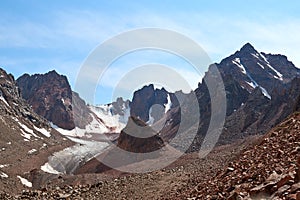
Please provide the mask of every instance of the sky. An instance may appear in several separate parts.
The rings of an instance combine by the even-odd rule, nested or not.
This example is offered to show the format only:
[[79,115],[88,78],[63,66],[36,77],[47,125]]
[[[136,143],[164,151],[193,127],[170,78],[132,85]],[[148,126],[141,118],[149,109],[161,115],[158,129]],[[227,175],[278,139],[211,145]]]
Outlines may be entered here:
[[[128,31],[143,28],[156,28],[172,30],[186,36],[199,44],[207,54],[212,62],[218,62],[241,48],[245,43],[249,42],[259,51],[270,53],[278,53],[286,55],[296,66],[300,67],[300,56],[298,56],[298,49],[300,45],[300,2],[290,0],[284,1],[268,0],[262,1],[254,0],[250,1],[230,0],[226,1],[222,0],[217,1],[191,0],[187,1],[171,0],[160,1],[156,0],[142,0],[138,1],[128,0],[92,1],[67,0],[63,1],[55,0],[50,1],[26,0],[2,0],[0,7],[0,67],[13,74],[16,78],[25,73],[33,74],[38,73],[45,73],[54,69],[59,73],[67,76],[72,87],[76,90],[77,77],[89,55],[100,45],[111,38]],[[173,54],[156,50],[143,50],[121,56],[110,65],[105,72],[95,83],[97,87],[94,94],[94,104],[110,103],[115,97],[114,91],[116,86],[120,85],[120,80],[137,67],[151,63],[156,63],[169,66],[187,80],[191,88],[195,88],[203,75],[196,72],[194,68],[185,60]],[[128,88],[124,98],[131,98],[134,88]]]

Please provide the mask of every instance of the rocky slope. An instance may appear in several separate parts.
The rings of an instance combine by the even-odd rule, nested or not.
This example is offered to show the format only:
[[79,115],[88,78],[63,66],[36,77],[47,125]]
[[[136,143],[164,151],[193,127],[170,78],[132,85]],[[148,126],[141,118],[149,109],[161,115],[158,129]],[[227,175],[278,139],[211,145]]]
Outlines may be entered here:
[[[128,199],[186,199],[188,192],[199,183],[199,181],[207,180],[216,173],[214,172],[222,169],[231,161],[246,147],[255,139],[249,137],[247,141],[240,141],[234,145],[219,147],[209,154],[207,158],[203,159],[199,159],[198,154],[194,153],[185,155],[170,166],[163,169],[152,172],[140,174],[136,174],[116,173],[116,171],[111,171],[101,174],[87,174],[74,177],[63,177],[39,190],[32,191],[28,190],[23,191],[20,195],[12,196],[6,195],[6,198],[15,199],[29,198],[34,199],[68,198],[73,199]],[[163,158],[160,162],[165,162]],[[82,180],[84,175],[85,181]]]
[[57,151],[72,144],[72,143],[51,128],[49,123],[43,118],[34,112],[28,104],[21,97],[17,86],[13,76],[0,69],[0,149],[1,147],[0,154],[1,158],[0,165],[0,187],[2,192],[15,192],[25,187],[34,187],[30,175],[31,171],[38,170],[38,172],[47,161],[47,157],[51,155],[55,151]]
[[271,132],[265,135],[255,146],[248,149],[240,155],[238,159],[228,165],[228,167],[220,171],[212,178],[208,181],[201,183],[196,187],[191,196],[195,199],[300,199],[300,139],[300,113],[297,112],[275,128],[273,128]]

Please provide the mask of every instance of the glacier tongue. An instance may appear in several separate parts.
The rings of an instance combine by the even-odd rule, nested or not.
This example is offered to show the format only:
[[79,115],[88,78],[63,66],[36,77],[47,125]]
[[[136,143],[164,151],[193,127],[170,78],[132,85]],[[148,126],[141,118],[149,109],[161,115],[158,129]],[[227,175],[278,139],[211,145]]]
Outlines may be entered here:
[[103,151],[109,144],[110,143],[105,142],[91,141],[83,140],[76,138],[68,137],[73,141],[77,143],[77,144],[71,147],[66,148],[61,151],[54,153],[54,155],[48,158],[48,162],[44,164],[41,168],[43,171],[48,173],[55,174],[61,174],[59,173],[68,174],[72,174],[77,168],[79,166],[85,163]]

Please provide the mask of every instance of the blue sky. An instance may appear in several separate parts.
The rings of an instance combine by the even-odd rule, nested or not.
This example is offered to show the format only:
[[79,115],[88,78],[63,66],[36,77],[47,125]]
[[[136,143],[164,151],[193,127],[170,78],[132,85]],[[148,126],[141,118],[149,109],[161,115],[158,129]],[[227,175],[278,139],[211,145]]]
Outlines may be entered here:
[[[285,54],[296,66],[300,67],[300,58],[297,53],[300,45],[300,16],[299,12],[300,6],[298,1],[273,1],[269,0],[261,1],[256,0],[250,1],[203,1],[199,0],[181,1],[176,0],[154,1],[137,1],[121,0],[99,1],[64,1],[2,0],[0,8],[0,66],[17,77],[24,73],[44,73],[55,68],[59,73],[67,75],[73,87],[80,67],[86,58],[99,44],[116,35],[132,29],[149,27],[164,28],[176,31],[189,37],[202,46],[213,62],[217,62],[236,51],[247,42],[252,43],[258,51]],[[107,103],[111,101],[113,88],[121,77],[134,65],[153,62],[167,64],[173,66],[188,78],[192,87],[196,86],[199,77],[187,63],[173,56],[150,52],[133,54],[115,63],[101,81],[102,85],[97,90],[95,103]]]

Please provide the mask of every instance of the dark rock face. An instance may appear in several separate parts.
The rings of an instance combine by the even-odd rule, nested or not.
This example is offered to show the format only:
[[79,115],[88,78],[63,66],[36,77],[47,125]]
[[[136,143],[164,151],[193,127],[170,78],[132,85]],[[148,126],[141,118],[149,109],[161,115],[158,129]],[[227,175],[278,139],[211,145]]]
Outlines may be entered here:
[[80,98],[79,94],[73,91],[72,94],[72,104],[71,108],[72,108],[73,121],[76,127],[83,128],[92,121],[91,113],[84,100]]
[[[66,77],[61,75],[54,71],[51,71],[45,74],[36,74],[31,76],[26,74],[17,79],[17,83],[20,90],[22,96],[32,107],[34,111],[56,125],[61,128],[70,130],[75,128],[75,123],[74,118],[73,111],[76,110],[75,118],[79,120],[76,125],[83,127],[84,123],[79,119],[84,119],[89,118],[87,109],[84,109],[85,104],[83,100],[81,100],[78,94],[72,92],[68,81]],[[79,106],[74,109],[72,106],[72,103]]]
[[7,74],[3,69],[0,69],[0,99],[1,97],[0,106],[0,110],[3,116],[4,115],[8,115],[11,117],[20,118],[24,118],[28,120],[32,123],[39,127],[48,127],[49,129],[49,126],[45,119],[44,119],[35,113],[33,111],[25,101],[21,98],[16,82],[14,78],[11,74]]
[[149,120],[149,111],[152,106],[156,104],[161,105],[162,107],[168,102],[167,97],[168,93],[164,88],[160,90],[161,89],[154,89],[154,87],[151,83],[149,86],[145,86],[141,89],[135,92],[134,93],[132,102],[130,104],[130,108],[131,108],[130,112],[131,116],[138,118],[146,122]]
[[[136,118],[130,117],[127,126],[123,129],[119,137],[117,142],[117,146],[125,150],[126,151],[138,153],[145,153],[152,152],[158,150],[164,146],[164,143],[162,139],[148,126],[142,121]],[[145,138],[146,134],[148,136],[150,136]]]

